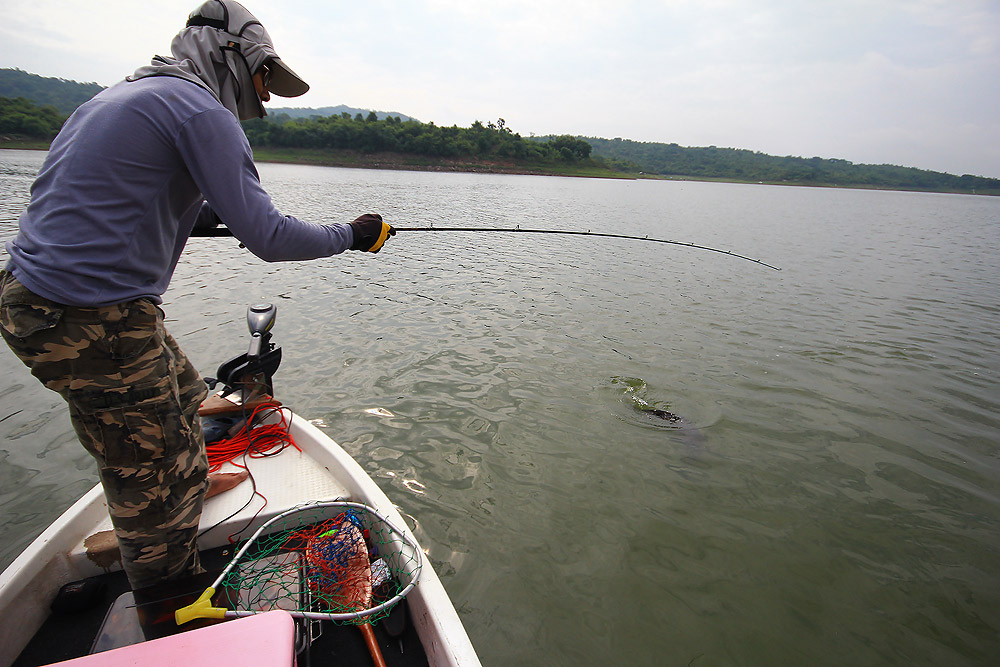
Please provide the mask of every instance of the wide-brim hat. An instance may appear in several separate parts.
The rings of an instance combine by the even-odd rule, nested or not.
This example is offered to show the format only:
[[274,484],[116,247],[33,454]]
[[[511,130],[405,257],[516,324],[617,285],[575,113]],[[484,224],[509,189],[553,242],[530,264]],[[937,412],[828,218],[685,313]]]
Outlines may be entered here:
[[296,73],[280,59],[275,50],[271,39],[263,25],[244,7],[234,0],[210,0],[204,3],[189,16],[187,27],[206,26],[222,30],[237,39],[234,40],[244,46],[242,52],[253,72],[257,70],[261,64],[266,64],[271,72],[268,87],[270,93],[284,97],[297,97],[309,91],[309,85]]
[[268,91],[273,94],[284,97],[296,97],[304,94],[310,89],[309,85],[274,53],[274,49],[264,45],[263,50],[272,54],[269,60],[265,61],[270,73],[270,77],[268,85]]

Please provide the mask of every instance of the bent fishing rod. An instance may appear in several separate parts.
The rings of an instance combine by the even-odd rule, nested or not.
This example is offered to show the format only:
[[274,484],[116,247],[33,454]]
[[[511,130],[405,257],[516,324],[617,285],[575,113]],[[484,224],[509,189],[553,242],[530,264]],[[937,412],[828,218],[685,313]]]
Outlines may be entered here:
[[[584,236],[652,242],[675,245],[715,252],[755,263],[777,271],[781,269],[763,261],[729,251],[688,242],[621,234],[585,231],[536,229],[522,228],[518,226],[511,228],[487,227],[402,227],[393,225],[393,229],[398,232],[474,232],[547,234]],[[191,237],[215,237],[232,236],[232,232],[227,227],[214,227],[210,228],[193,229]]]

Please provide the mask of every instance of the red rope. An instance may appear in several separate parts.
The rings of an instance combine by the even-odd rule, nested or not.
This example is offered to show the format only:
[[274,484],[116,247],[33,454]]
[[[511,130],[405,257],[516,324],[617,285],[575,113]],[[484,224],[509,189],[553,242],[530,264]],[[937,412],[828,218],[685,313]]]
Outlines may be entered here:
[[[277,403],[262,403],[256,407],[250,417],[237,434],[229,438],[214,442],[206,446],[210,472],[217,472],[227,462],[245,469],[244,465],[236,464],[236,460],[245,455],[251,458],[263,458],[278,454],[289,445],[300,451],[289,431],[289,424],[284,412]],[[258,414],[263,411],[276,412],[280,418],[278,423],[253,426]],[[264,414],[265,419],[270,414]]]

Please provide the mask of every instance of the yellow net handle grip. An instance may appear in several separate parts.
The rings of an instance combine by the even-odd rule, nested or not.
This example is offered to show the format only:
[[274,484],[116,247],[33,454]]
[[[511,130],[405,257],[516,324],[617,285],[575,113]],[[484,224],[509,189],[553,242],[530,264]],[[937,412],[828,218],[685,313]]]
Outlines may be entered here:
[[177,625],[181,625],[195,619],[206,618],[221,619],[225,617],[226,609],[212,606],[211,599],[215,592],[214,587],[208,587],[194,603],[175,611],[175,620]]

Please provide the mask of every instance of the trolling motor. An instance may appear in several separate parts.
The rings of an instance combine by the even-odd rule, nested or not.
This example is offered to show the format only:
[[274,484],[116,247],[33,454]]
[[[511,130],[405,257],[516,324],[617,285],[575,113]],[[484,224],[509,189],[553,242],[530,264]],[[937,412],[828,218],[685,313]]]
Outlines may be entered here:
[[263,393],[273,396],[273,385],[272,378],[281,362],[281,348],[271,342],[271,333],[276,317],[276,307],[272,304],[256,304],[249,307],[247,313],[247,322],[251,337],[248,352],[233,358],[220,365],[217,371],[217,379],[206,379],[211,388],[221,381],[225,387],[222,397],[241,390],[244,402]]

